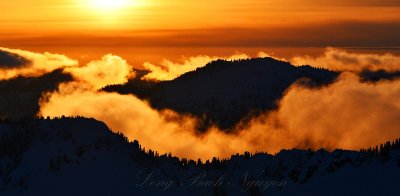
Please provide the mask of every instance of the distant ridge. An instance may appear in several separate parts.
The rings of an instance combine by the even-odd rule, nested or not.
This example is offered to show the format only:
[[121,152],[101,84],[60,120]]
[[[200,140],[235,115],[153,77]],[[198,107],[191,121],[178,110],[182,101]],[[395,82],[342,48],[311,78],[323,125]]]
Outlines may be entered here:
[[218,60],[212,62],[203,67],[182,75],[175,79],[170,81],[164,81],[157,83],[151,82],[147,82],[137,79],[131,81],[124,85],[114,85],[106,87],[102,90],[123,93],[132,93],[143,99],[149,100],[153,108],[164,109],[169,108],[181,113],[194,115],[200,119],[199,129],[205,129],[213,123],[222,129],[228,129],[232,128],[239,122],[247,119],[264,111],[276,108],[276,103],[283,95],[286,89],[295,82],[302,78],[302,84],[311,87],[326,85],[334,81],[339,73],[325,69],[303,66],[298,67],[294,66],[289,63],[271,58],[253,58],[255,59],[236,60],[232,61]]

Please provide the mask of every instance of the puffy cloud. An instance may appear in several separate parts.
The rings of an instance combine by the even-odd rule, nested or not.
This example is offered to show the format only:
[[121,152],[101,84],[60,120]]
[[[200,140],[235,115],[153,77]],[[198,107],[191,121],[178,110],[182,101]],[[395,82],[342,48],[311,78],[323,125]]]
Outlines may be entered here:
[[[126,82],[129,77],[134,77],[130,67],[121,57],[106,54],[101,60],[93,61],[84,66],[78,66],[78,62],[63,55],[46,53],[40,54],[26,51],[1,48],[0,50],[28,60],[30,64],[14,68],[0,69],[0,79],[11,78],[17,76],[37,76],[58,68],[63,68],[74,76],[75,81],[61,84],[57,92],[46,93],[40,101],[40,115],[46,116],[77,115],[96,118],[103,121],[114,130],[123,132],[131,139],[137,139],[146,147],[165,153],[171,152],[175,155],[182,157],[207,159],[214,156],[225,157],[245,151],[267,151],[272,153],[284,149],[297,147],[302,148],[334,148],[357,149],[367,147],[397,138],[400,133],[399,127],[400,109],[400,81],[396,80],[371,83],[362,83],[355,74],[344,73],[337,82],[322,88],[308,88],[294,84],[280,101],[278,110],[263,114],[251,120],[247,126],[239,126],[234,133],[226,133],[212,126],[205,134],[199,134],[196,129],[196,118],[179,115],[172,111],[158,111],[151,108],[148,103],[132,95],[122,95],[114,93],[98,92],[97,89],[109,84],[118,84]],[[308,64],[340,70],[361,70],[367,68],[377,69],[398,70],[398,56],[387,54],[382,55],[372,54],[357,54],[335,49],[329,49],[320,57],[295,57],[290,61],[300,64]],[[146,79],[171,79],[202,66],[218,57],[197,56],[199,57],[187,58],[183,63],[174,63],[167,61],[163,62],[164,70],[149,66],[153,75],[148,75]],[[230,59],[248,58],[247,55],[233,55]],[[264,52],[257,56],[270,56]]]
[[400,56],[395,55],[388,53],[380,55],[381,54],[353,53],[343,50],[332,48],[327,48],[325,52],[321,55],[317,57],[307,56],[297,56],[290,59],[289,60],[292,64],[297,65],[310,65],[329,69],[333,70],[346,71],[356,71],[358,72],[365,69],[376,70],[396,71],[400,70]]
[[222,57],[202,55],[193,57],[188,57],[190,58],[183,57],[183,62],[177,63],[164,59],[159,66],[146,62],[143,66],[151,72],[143,77],[143,79],[150,80],[155,80],[159,81],[166,80],[172,80],[176,78],[185,73],[196,70],[198,68],[203,67],[209,63],[216,60],[221,59],[231,60],[244,59],[251,58],[245,54],[238,54],[240,53],[227,57]]
[[[47,95],[48,101],[41,102],[41,115],[48,116],[59,116],[63,115],[72,116],[81,115],[79,116],[93,117],[103,121],[115,131],[121,131],[131,139],[137,139],[142,143],[144,147],[157,150],[161,153],[167,153],[171,152],[182,157],[187,157],[194,158],[198,157],[209,158],[213,155],[219,155],[226,154],[217,151],[225,151],[234,152],[240,149],[230,150],[224,144],[223,137],[209,137],[205,136],[201,137],[197,136],[194,129],[195,119],[178,115],[171,111],[164,111],[160,112],[151,108],[147,103],[131,95],[122,95],[114,93],[96,92],[89,89],[82,88],[81,84],[77,82],[62,84],[59,92]],[[220,132],[212,132],[216,134],[224,134]],[[239,144],[236,148],[241,148]],[[225,146],[224,148],[220,148],[220,146]]]
[[208,159],[214,156],[225,158],[235,153],[241,153],[245,151],[266,151],[272,153],[277,152],[283,149],[298,148],[357,149],[364,148],[397,138],[400,133],[399,127],[400,109],[400,81],[372,83],[361,83],[356,75],[349,73],[344,73],[337,82],[329,86],[318,89],[314,88],[310,89],[302,86],[293,85],[280,102],[278,109],[255,118],[247,126],[239,126],[234,133],[226,133],[214,127],[210,128],[205,134],[200,134],[195,130],[196,119],[186,116],[179,115],[171,111],[158,111],[151,108],[149,104],[131,95],[122,95],[114,93],[98,92],[83,88],[79,83],[68,83],[60,86],[60,92],[47,95],[47,99],[41,103],[41,115],[48,116],[59,116],[64,115],[93,117],[103,121],[115,131],[121,131],[131,139],[138,139],[144,147],[153,149],[163,153],[171,152],[175,155],[195,159],[199,158]]
[[[362,83],[357,76],[351,73],[343,73],[337,82],[327,87],[316,89],[311,89],[296,85],[292,86],[280,103],[279,110],[261,116],[253,120],[251,124],[246,130],[241,132],[243,138],[252,138],[255,143],[259,144],[269,151],[275,152],[283,148],[291,148],[295,147],[304,148],[312,148],[317,149],[323,147],[329,149],[343,148],[344,149],[356,149],[364,148],[398,138],[400,134],[400,122],[396,119],[400,118],[400,81],[385,81],[374,84],[370,83]],[[261,133],[256,130],[263,130]]]
[[131,66],[123,59],[121,57],[110,54],[103,56],[101,60],[95,60],[90,62],[86,65],[82,67],[74,67],[66,68],[65,71],[72,74],[76,78],[89,84],[95,89],[99,89],[107,85],[116,84],[122,84],[128,81],[129,78],[134,77],[134,73]]
[[[326,48],[322,54],[318,56],[307,56],[279,57],[262,51],[258,52],[257,57],[271,57],[279,60],[286,61],[298,66],[307,65],[339,71],[349,71],[360,72],[367,69],[374,71],[383,70],[390,72],[399,71],[400,69],[400,56],[389,53],[382,54],[364,53],[360,53],[350,52],[344,49],[330,48]],[[171,80],[183,74],[204,66],[210,62],[219,59],[225,59],[230,60],[251,58],[249,55],[243,54],[236,54],[229,57],[221,57],[201,55],[188,58],[184,57],[182,62],[173,62],[169,60],[164,60],[160,65],[156,65],[149,63],[144,63],[144,67],[151,72],[147,75],[143,79],[154,80]]]
[[37,53],[21,50],[4,48],[0,47],[0,50],[7,53],[15,55],[17,58],[19,57],[24,59],[30,63],[15,67],[0,68],[0,79],[8,79],[13,78],[19,76],[39,76],[44,74],[49,73],[57,69],[72,66],[78,66],[78,61],[71,59],[66,56],[59,54],[54,54],[46,52],[42,54],[43,53]]
[[79,62],[61,54],[54,54],[46,52],[42,54],[16,49],[0,48],[0,64],[2,59],[5,65],[7,62],[8,64],[0,68],[0,80],[13,78],[18,76],[35,77],[48,73],[61,68],[67,73],[72,74],[75,78],[85,82],[93,87],[97,89],[110,84],[121,84],[127,82],[127,79],[135,76],[131,66],[123,59],[121,57],[110,54],[105,55],[99,60],[94,60],[83,66],[79,66]]

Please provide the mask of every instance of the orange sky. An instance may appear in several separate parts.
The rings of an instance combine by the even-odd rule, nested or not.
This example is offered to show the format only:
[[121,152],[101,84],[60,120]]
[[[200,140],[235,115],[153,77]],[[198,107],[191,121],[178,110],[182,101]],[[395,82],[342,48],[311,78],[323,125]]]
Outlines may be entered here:
[[0,2],[0,46],[6,47],[27,49],[37,51],[49,50],[55,52],[70,50],[66,54],[76,53],[77,48],[92,48],[87,51],[94,53],[97,48],[106,48],[111,52],[116,53],[123,48],[157,48],[150,51],[160,51],[160,48],[186,48],[186,50],[195,50],[192,48],[231,48],[230,53],[246,48],[281,47],[396,47],[400,46],[400,40],[398,36],[400,32],[400,0],[329,0],[325,1],[311,0],[285,0],[281,1],[267,0],[248,0],[244,1],[234,0],[125,0],[122,6],[100,5],[114,1],[72,0],[14,0]]

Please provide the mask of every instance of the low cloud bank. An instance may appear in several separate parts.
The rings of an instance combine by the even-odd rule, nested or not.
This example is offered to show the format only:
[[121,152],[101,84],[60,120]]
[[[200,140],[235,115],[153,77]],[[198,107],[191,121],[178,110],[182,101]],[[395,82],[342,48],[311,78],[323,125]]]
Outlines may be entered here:
[[[19,76],[42,74],[61,67],[74,77],[74,81],[61,83],[56,92],[45,93],[40,101],[40,115],[54,117],[63,115],[92,117],[105,122],[112,130],[122,132],[132,140],[137,139],[148,149],[156,150],[162,153],[171,153],[180,157],[209,159],[215,156],[225,158],[236,153],[262,151],[274,153],[283,149],[298,148],[357,149],[364,148],[398,138],[400,133],[400,80],[395,80],[366,83],[359,79],[357,72],[366,68],[373,69],[398,70],[398,56],[393,55],[359,54],[333,49],[329,49],[320,57],[295,57],[289,61],[296,64],[309,64],[321,67],[344,71],[334,84],[318,88],[310,88],[295,84],[290,87],[280,101],[277,110],[265,113],[253,119],[246,125],[237,127],[234,133],[226,133],[212,126],[205,134],[199,134],[196,130],[196,118],[179,114],[169,110],[159,111],[151,108],[148,103],[134,96],[98,91],[101,87],[111,84],[122,84],[135,75],[131,67],[124,59],[111,54],[82,66],[76,61],[62,55],[46,53],[40,54],[20,50],[2,49],[30,60],[32,63],[28,66],[0,70],[1,79]],[[186,72],[201,66],[217,57],[200,56],[191,58],[182,63],[165,63],[165,69],[147,66],[152,72],[144,79],[172,79]],[[248,58],[248,55],[232,55],[230,59]],[[269,56],[261,52],[259,56]]]

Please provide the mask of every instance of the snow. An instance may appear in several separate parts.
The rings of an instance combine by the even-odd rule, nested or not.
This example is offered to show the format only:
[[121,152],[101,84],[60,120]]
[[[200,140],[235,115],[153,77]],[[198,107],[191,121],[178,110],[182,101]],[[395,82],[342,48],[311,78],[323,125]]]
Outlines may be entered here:
[[76,118],[65,118],[49,120],[27,120],[20,122],[0,123],[0,137],[19,131],[25,134],[20,134],[18,138],[12,138],[7,142],[15,142],[28,141],[26,146],[20,145],[23,150],[15,155],[0,154],[0,195],[185,195],[211,195],[215,194],[240,195],[258,194],[265,195],[400,195],[400,191],[397,187],[400,174],[398,163],[400,156],[399,150],[394,149],[390,151],[388,159],[382,159],[378,156],[370,157],[361,152],[340,150],[329,152],[322,150],[317,151],[299,150],[285,150],[275,155],[271,155],[259,153],[248,157],[240,155],[235,155],[229,160],[224,161],[219,165],[199,165],[193,164],[183,165],[175,158],[166,156],[158,157],[151,157],[121,136],[110,131],[104,123],[92,119]]

